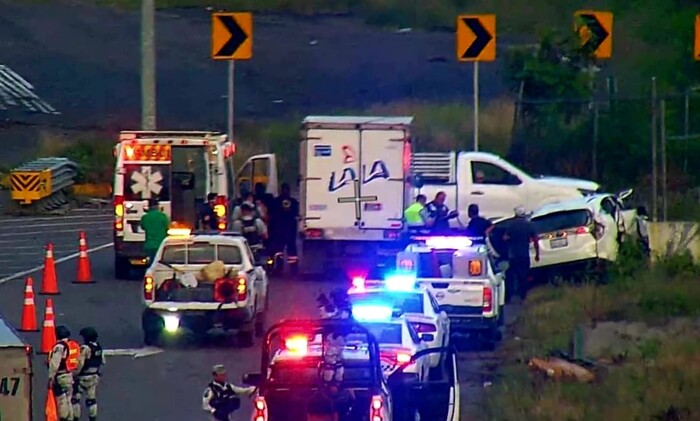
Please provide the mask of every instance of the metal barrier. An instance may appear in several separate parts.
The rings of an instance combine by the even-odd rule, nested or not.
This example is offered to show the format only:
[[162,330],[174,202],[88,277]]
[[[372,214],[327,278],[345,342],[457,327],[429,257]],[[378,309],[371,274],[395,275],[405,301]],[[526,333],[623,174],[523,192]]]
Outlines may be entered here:
[[52,211],[62,207],[68,205],[67,189],[74,184],[74,179],[77,173],[78,165],[66,158],[42,158],[21,165],[10,172],[10,182],[11,198],[24,208],[30,205],[38,211]]

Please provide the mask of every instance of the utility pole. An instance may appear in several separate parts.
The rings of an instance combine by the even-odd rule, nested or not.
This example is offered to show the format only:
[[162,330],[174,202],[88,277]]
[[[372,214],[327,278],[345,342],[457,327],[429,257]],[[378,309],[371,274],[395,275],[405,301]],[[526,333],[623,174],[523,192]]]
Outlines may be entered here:
[[662,183],[661,187],[662,191],[662,221],[667,222],[667,162],[666,146],[667,141],[666,124],[666,102],[663,98],[660,103],[660,119],[661,163],[661,177]]
[[657,162],[657,88],[656,77],[652,77],[651,108],[652,113],[651,120],[651,144],[652,166],[652,202],[653,222],[658,222],[658,185]]
[[142,130],[156,130],[156,71],[155,34],[155,0],[142,0],[141,21],[141,107],[142,114],[141,123]]

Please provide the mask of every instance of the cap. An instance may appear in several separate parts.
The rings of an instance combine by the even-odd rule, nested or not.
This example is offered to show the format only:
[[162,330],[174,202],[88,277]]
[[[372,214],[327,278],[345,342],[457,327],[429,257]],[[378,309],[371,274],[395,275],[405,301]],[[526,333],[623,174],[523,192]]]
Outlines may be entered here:
[[518,207],[514,208],[515,216],[521,217],[526,216],[527,213],[525,207],[523,206],[516,206]]
[[213,374],[222,375],[220,374],[225,374],[226,372],[225,366],[221,364],[217,364],[212,367]]
[[66,326],[60,325],[55,328],[56,338],[60,340],[61,339],[65,339],[71,337],[71,332]]
[[98,338],[98,334],[96,330],[92,327],[84,327],[79,331],[79,335],[81,336],[85,339],[89,341],[91,340],[95,340]]

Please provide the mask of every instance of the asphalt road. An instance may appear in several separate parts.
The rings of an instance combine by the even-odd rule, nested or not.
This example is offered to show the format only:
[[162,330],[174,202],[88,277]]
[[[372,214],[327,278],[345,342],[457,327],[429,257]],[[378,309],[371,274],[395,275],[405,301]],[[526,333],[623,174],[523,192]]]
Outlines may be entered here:
[[[222,363],[228,367],[231,379],[238,382],[241,374],[259,369],[259,347],[240,349],[233,338],[214,338],[203,344],[186,343],[147,356],[108,356],[99,397],[100,419],[108,421],[162,421],[202,419],[200,400],[203,389],[208,382],[211,365]],[[143,349],[140,321],[140,304],[141,284],[137,281],[118,281],[113,278],[113,257],[111,247],[91,253],[90,257],[95,284],[85,285],[72,284],[76,269],[76,259],[57,264],[60,294],[53,297],[57,323],[67,325],[76,336],[81,327],[91,325],[97,329],[104,348],[110,350]],[[75,253],[77,246],[71,247],[79,229],[95,226],[89,234],[91,248],[111,240],[111,226],[106,216],[87,213],[92,216],[67,219],[75,216],[34,221],[23,229],[26,235],[21,244],[42,244],[48,237],[57,244],[57,256]],[[273,279],[270,286],[270,312],[267,322],[274,322],[283,318],[312,316],[314,299],[320,290],[328,290],[336,284],[331,282]],[[463,412],[478,405],[483,384],[489,380],[494,353],[465,352],[459,356],[460,381],[463,388],[462,396]],[[23,277],[0,283],[0,314],[14,326],[19,326],[23,296]],[[34,412],[36,417],[43,417],[46,377],[45,357],[38,355],[34,358],[35,372]],[[11,263],[5,272],[29,270],[41,259],[33,250],[30,255]],[[12,243],[3,242],[0,246],[0,256],[11,261]],[[21,333],[29,343],[38,348],[40,341],[40,333]],[[243,410],[238,412],[233,420],[248,420],[250,402],[244,402]],[[37,295],[36,301],[40,323],[43,316],[46,296]],[[11,224],[10,220],[0,219],[0,239],[6,238],[4,225]],[[49,225],[36,234],[39,225]]]

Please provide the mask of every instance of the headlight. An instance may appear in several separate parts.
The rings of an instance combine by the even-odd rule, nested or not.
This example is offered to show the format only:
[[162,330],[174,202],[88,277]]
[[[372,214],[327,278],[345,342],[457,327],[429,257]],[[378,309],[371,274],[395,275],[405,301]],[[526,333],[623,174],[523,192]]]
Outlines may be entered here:
[[165,331],[172,333],[177,331],[179,327],[179,324],[180,320],[178,316],[174,315],[164,315],[163,317],[164,327]]

